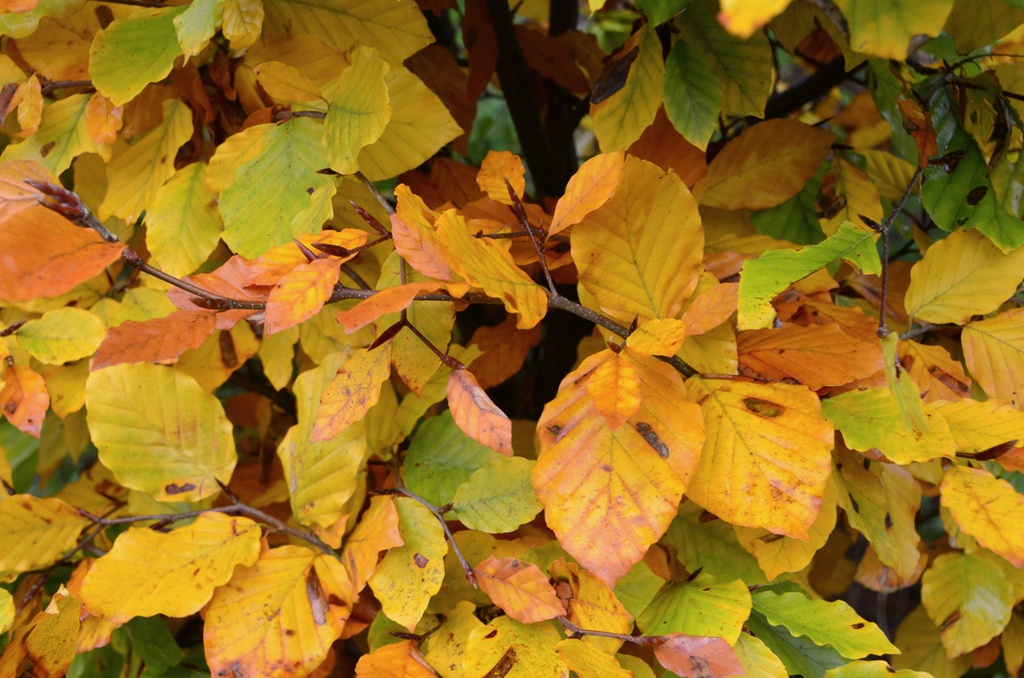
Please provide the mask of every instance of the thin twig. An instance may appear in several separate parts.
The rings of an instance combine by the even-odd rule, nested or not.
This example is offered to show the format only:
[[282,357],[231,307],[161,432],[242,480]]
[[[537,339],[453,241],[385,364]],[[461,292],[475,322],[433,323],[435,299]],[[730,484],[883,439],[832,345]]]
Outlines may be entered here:
[[382,195],[375,185],[360,172],[356,172],[355,177],[362,181],[364,185],[367,189],[382,206],[386,210],[389,215],[394,215],[396,212],[394,207],[386,197]]
[[641,645],[647,644],[644,636],[634,636],[612,632],[587,629],[578,626],[564,616],[559,616],[555,619],[560,622],[566,630],[570,638],[577,639],[587,636],[591,636],[605,638],[609,638]]
[[419,503],[430,511],[440,523],[453,551],[457,557],[469,582],[474,588],[478,588],[475,570],[468,562],[457,545],[440,509],[427,500],[404,487],[400,487],[393,489],[379,489],[370,493],[377,495],[400,495],[411,499]]
[[360,289],[365,290],[372,290],[371,286],[350,266],[347,264],[341,264],[341,271],[344,273],[357,284]]
[[509,181],[506,177],[505,182],[506,188],[512,202],[512,209],[520,223],[530,235],[530,240],[536,250],[542,270],[546,279],[550,296],[555,298],[559,295],[547,264],[545,251],[546,247],[546,233],[542,230],[531,225],[522,202]]
[[921,335],[925,334],[939,326],[928,323],[923,323],[920,327],[906,332],[900,335],[900,340],[906,340],[915,338]]
[[224,484],[217,480],[218,485],[227,497],[232,501],[233,505],[241,514],[274,527],[278,532],[290,535],[308,542],[324,553],[330,555],[337,555],[333,549],[314,534],[289,526],[277,518],[245,504]]
[[61,80],[51,82],[41,88],[41,95],[46,96],[57,89],[70,88],[86,88],[95,89],[92,81],[86,80]]

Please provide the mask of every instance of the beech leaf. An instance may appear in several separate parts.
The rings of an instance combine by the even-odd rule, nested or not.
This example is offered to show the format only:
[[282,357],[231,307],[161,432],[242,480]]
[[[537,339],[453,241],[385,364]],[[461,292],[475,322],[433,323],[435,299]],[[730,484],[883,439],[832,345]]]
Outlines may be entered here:
[[481,589],[490,596],[491,600],[509,616],[519,622],[526,624],[534,623],[557,617],[566,613],[547,577],[536,565],[513,558],[490,558],[481,562],[475,567],[477,579]]

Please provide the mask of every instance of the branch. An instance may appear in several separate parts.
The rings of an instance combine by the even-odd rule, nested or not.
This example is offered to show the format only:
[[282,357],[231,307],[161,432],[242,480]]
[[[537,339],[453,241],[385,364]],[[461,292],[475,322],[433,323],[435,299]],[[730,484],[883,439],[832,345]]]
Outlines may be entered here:
[[41,88],[41,95],[46,96],[57,89],[70,88],[86,88],[96,90],[91,80],[61,80],[50,82]]
[[475,588],[479,587],[476,579],[475,570],[467,561],[456,543],[442,514],[451,506],[439,508],[420,496],[403,487],[392,489],[384,489],[373,491],[370,495],[400,495],[414,500],[429,510],[440,523],[453,551],[459,560],[469,582]]
[[840,56],[835,59],[804,80],[782,92],[773,95],[768,101],[765,108],[764,119],[782,118],[827,95],[829,91],[849,78],[856,72],[865,66],[859,65],[847,74],[844,57]]

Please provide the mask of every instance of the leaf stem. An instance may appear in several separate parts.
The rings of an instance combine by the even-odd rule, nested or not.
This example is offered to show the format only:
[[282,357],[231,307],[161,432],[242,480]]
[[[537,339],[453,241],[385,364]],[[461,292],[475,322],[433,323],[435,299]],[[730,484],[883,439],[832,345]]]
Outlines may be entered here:
[[377,188],[373,183],[360,172],[356,172],[355,177],[362,181],[364,185],[367,189],[381,205],[389,215],[393,215],[397,212],[394,207],[390,202]]
[[555,297],[559,295],[549,270],[546,259],[546,239],[544,231],[531,225],[522,202],[507,178],[504,182],[512,204],[513,212],[528,234],[538,256],[540,265],[546,279],[550,296]]
[[889,335],[886,318],[888,312],[887,301],[889,278],[889,231],[900,213],[922,174],[922,168],[918,167],[907,186],[904,192],[880,227],[862,216],[863,220],[881,233],[883,250],[882,257],[881,305],[877,333],[881,339]]

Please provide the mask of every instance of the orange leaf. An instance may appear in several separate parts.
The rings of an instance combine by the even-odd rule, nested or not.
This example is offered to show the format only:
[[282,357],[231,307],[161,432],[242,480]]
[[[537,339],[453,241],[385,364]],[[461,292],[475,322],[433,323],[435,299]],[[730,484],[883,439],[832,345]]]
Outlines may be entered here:
[[930,114],[926,111],[916,102],[907,98],[899,97],[896,102],[903,119],[904,127],[913,137],[917,145],[919,153],[919,167],[926,167],[929,159],[939,155],[937,141]]
[[698,182],[706,176],[707,170],[706,153],[686,140],[675,128],[666,113],[664,107],[660,107],[654,121],[626,151],[629,155],[646,160],[658,166],[664,171],[673,170],[682,180],[687,187],[693,190]]
[[90,98],[85,108],[86,127],[90,137],[98,144],[113,144],[123,124],[123,107],[113,105],[111,101],[96,91]]
[[492,601],[510,617],[522,623],[533,623],[548,620],[567,613],[545,575],[537,565],[513,558],[489,558],[476,565],[477,580],[481,589],[490,597]]
[[12,425],[18,429],[37,438],[40,438],[42,424],[49,406],[50,398],[43,378],[28,366],[15,365],[7,367],[0,379],[0,409]]
[[925,402],[934,402],[940,400],[955,401],[970,395],[971,379],[965,374],[962,364],[952,358],[947,350],[941,346],[920,344],[911,340],[899,341],[897,354],[902,366],[917,385]]
[[455,422],[466,435],[480,443],[506,456],[513,456],[511,420],[496,406],[469,371],[462,369],[451,370],[447,387],[448,402]]
[[43,106],[43,98],[41,92],[41,84],[37,76],[33,74],[19,86],[15,95],[11,102],[12,106],[17,105],[17,119],[21,129],[14,136],[21,138],[31,137],[37,131],[42,118]]
[[541,450],[532,474],[538,498],[544,505],[546,520],[570,555],[605,582],[614,583],[642,558],[650,545],[660,538],[676,514],[681,496],[697,463],[697,455],[704,438],[704,425],[697,406],[685,401],[682,379],[674,369],[654,357],[631,354],[627,348],[624,354],[634,365],[640,384],[640,406],[622,427],[612,430],[596,408],[588,392],[587,383],[599,366],[613,355],[608,350],[588,358],[562,381],[558,395],[546,406],[536,429]]
[[509,315],[499,325],[480,327],[473,334],[469,344],[478,346],[485,353],[470,364],[469,368],[477,379],[482,388],[487,389],[503,383],[519,371],[531,349],[541,342],[541,330],[539,325],[527,330],[519,330],[516,326],[516,317]]
[[96,276],[120,257],[123,245],[105,242],[94,230],[77,227],[57,214],[43,207],[31,207],[8,215],[0,224],[0,299],[12,302],[28,301],[40,297],[52,298],[64,294],[79,284]]
[[508,205],[513,204],[505,182],[508,181],[517,196],[523,199],[525,192],[525,170],[519,157],[507,151],[498,151],[490,150],[484,160],[477,176],[477,183],[482,191],[488,195],[492,200]]
[[393,242],[396,249],[409,265],[427,277],[442,280],[452,280],[452,275],[441,248],[434,224],[438,215],[427,207],[420,197],[412,193],[406,185],[400,184],[394,189],[397,202],[396,213],[391,216]]
[[168,316],[140,322],[130,320],[110,329],[90,364],[90,372],[121,363],[145,362],[173,364],[184,351],[197,348],[216,330],[216,315],[209,311],[178,311]]
[[558,201],[549,231],[549,235],[554,235],[579,222],[588,214],[606,203],[614,194],[624,162],[625,155],[621,152],[596,155],[583,163],[567,184],[564,195]]
[[797,193],[815,173],[828,152],[834,139],[832,135],[809,125],[793,120],[770,120],[748,128],[740,136],[729,142],[708,166],[706,189],[700,201],[702,205],[732,210],[743,209],[762,209],[779,205]]
[[[267,287],[247,287],[246,280],[251,263],[240,256],[235,255],[213,272],[194,276],[186,276],[184,280],[211,292],[236,300],[248,302],[266,302],[269,291]],[[247,318],[258,311],[251,309],[230,309],[217,312],[217,329],[229,330],[240,320]],[[189,311],[206,310],[192,301],[194,294],[175,287],[168,291],[167,296],[178,309]]]
[[377,678],[435,678],[437,675],[420,653],[415,643],[410,640],[402,640],[378,648],[372,652],[360,657],[355,669],[355,675]]
[[380,552],[404,544],[399,529],[399,516],[391,496],[376,496],[371,498],[369,507],[347,540],[341,559],[352,579],[354,592],[360,592],[375,569]]
[[724,323],[736,310],[738,303],[738,283],[726,283],[713,286],[698,295],[691,303],[680,319],[686,324],[686,336],[692,336],[702,334]]
[[883,370],[881,346],[878,342],[867,342],[850,336],[837,324],[806,326],[785,325],[781,328],[740,332],[737,339],[738,344],[739,362],[770,380],[774,381],[789,377],[804,384],[815,391],[825,386],[840,386],[875,374]]
[[1024,567],[1024,533],[1018,527],[1024,523],[1024,497],[1007,481],[995,478],[988,470],[954,466],[946,472],[941,484],[941,504],[949,510],[960,529],[977,540],[979,544],[997,553],[1017,568]]
[[[300,265],[307,264],[308,260],[296,243],[291,242],[270,249],[248,265],[245,281],[245,286],[264,285],[274,285],[285,275]],[[355,229],[345,229],[341,231],[324,231],[315,235],[302,235],[297,238],[302,244],[316,252],[315,244],[325,244],[352,250],[366,243],[368,233]],[[344,257],[331,257],[334,261],[345,262],[355,256],[354,253]]]
[[342,310],[335,316],[336,320],[343,325],[348,333],[354,332],[388,314],[406,309],[417,295],[427,292],[435,292],[442,289],[454,297],[460,297],[468,291],[469,287],[466,283],[449,283],[438,281],[422,281],[389,287],[378,291],[351,308]]
[[372,350],[358,349],[342,365],[337,374],[322,394],[312,435],[313,442],[332,438],[355,422],[363,418],[367,411],[379,400],[381,384],[390,377],[391,342]]
[[301,323],[317,314],[329,298],[340,275],[340,261],[336,259],[317,259],[306,264],[300,264],[283,276],[270,292],[267,301],[264,328],[265,335],[270,335]]
[[735,652],[723,638],[691,636],[681,634],[670,634],[661,638],[654,646],[655,656],[664,667],[683,678],[723,678],[727,676],[744,675],[744,670]]
[[0,218],[6,218],[15,212],[37,205],[42,195],[38,189],[25,183],[25,179],[32,179],[43,182],[54,183],[59,183],[57,177],[46,167],[33,161],[21,160],[16,160],[0,164]]
[[637,411],[640,405],[640,385],[637,371],[629,359],[619,354],[614,354],[594,371],[587,383],[586,390],[595,408],[603,417],[611,430],[615,430]]

